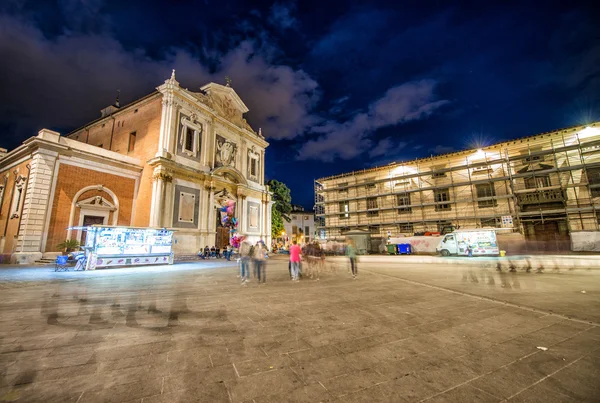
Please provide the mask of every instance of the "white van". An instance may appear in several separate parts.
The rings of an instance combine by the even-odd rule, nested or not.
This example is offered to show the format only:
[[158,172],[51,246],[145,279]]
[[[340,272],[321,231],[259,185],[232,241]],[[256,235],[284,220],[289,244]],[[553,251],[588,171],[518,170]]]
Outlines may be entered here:
[[443,256],[457,255],[458,256],[468,256],[470,247],[473,256],[499,256],[499,250],[496,238],[496,232],[494,228],[483,228],[479,229],[473,229],[457,230],[442,237],[440,242],[435,251]]

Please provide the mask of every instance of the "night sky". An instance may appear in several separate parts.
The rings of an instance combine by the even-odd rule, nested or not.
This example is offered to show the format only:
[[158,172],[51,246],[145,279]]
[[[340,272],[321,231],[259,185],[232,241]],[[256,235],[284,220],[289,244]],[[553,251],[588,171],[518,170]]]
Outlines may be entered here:
[[493,6],[484,1],[450,5],[445,2],[325,1],[267,2],[253,1],[133,1],[73,0],[45,1],[3,0],[0,5],[0,146],[12,149],[44,127],[64,133],[98,117],[100,109],[114,102],[116,90],[120,88],[122,105],[151,92],[169,77],[173,67],[181,85],[195,91],[209,80],[224,84],[226,75],[232,78],[232,85],[250,109],[247,119],[257,131],[260,126],[271,145],[267,150],[266,177],[285,182],[292,190],[293,202],[311,209],[313,202],[313,179],[387,163],[438,154],[600,120],[600,14],[589,1],[503,2],[514,4]]

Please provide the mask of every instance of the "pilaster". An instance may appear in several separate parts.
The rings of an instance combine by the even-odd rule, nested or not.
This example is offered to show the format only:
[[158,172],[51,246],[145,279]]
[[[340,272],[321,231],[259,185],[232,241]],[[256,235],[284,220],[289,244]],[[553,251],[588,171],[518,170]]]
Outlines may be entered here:
[[154,169],[153,178],[153,183],[150,216],[150,227],[158,228],[163,227],[165,222],[163,221],[165,210],[164,212],[165,200],[165,190],[167,182],[172,182],[172,176],[167,173],[161,166]]
[[30,263],[40,258],[42,254],[42,245],[44,228],[51,190],[51,186],[58,153],[54,151],[42,149],[38,149],[33,152],[27,180],[24,189],[24,202],[19,214],[21,214],[17,243],[13,259],[18,263]]

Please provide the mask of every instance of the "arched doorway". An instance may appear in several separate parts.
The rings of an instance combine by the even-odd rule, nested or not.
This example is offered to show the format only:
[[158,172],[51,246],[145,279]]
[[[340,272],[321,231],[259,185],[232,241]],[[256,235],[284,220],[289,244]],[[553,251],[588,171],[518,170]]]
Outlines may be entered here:
[[215,247],[222,249],[226,247],[229,244],[231,231],[235,227],[236,207],[237,201],[234,195],[227,189],[224,188],[220,191],[215,192],[215,200],[216,218]]

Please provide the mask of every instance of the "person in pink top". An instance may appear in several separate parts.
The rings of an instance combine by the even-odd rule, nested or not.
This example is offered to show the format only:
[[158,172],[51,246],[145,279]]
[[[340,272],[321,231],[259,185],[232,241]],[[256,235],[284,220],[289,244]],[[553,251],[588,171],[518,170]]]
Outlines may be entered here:
[[293,244],[290,247],[290,259],[291,267],[292,281],[297,282],[300,280],[298,278],[299,274],[299,268],[301,257],[301,249],[297,242],[293,240]]

